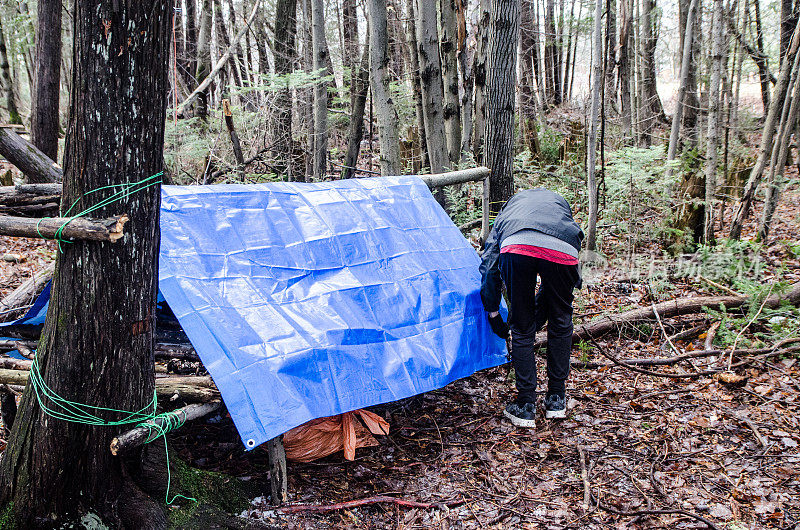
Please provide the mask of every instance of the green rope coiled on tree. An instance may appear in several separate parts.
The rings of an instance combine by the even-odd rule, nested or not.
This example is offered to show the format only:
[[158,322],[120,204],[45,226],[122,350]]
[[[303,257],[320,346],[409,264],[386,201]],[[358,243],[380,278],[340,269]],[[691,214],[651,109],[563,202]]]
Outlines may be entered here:
[[[64,251],[61,247],[61,243],[73,243],[63,238],[63,231],[68,224],[75,219],[86,216],[99,209],[122,200],[137,192],[144,190],[162,183],[163,171],[136,182],[123,184],[116,184],[99,187],[83,194],[73,202],[69,209],[61,217],[68,217],[66,221],[57,229],[53,238],[58,241],[59,251]],[[109,189],[118,189],[113,194],[106,198],[74,215],[70,216],[70,212],[75,208],[77,204],[82,198],[97,192]],[[50,239],[43,235],[39,229],[39,224],[44,220],[50,217],[44,217],[37,222],[37,232],[40,237],[44,239]]]

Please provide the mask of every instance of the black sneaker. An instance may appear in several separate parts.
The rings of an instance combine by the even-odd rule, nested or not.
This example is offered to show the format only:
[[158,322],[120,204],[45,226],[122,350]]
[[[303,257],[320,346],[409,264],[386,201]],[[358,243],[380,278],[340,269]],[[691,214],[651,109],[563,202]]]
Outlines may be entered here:
[[529,428],[535,428],[535,421],[536,407],[535,403],[514,401],[507,406],[504,411],[504,415],[509,419],[514,426]]
[[544,401],[545,411],[545,416],[547,419],[566,418],[566,400],[565,395],[551,394],[546,396]]

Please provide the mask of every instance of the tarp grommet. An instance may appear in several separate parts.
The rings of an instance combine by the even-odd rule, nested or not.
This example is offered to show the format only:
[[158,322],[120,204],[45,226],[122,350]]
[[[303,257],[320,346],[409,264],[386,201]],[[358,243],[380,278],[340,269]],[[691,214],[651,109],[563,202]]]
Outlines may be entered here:
[[254,439],[248,439],[246,442],[246,444],[248,448],[252,448],[255,447],[256,443]]

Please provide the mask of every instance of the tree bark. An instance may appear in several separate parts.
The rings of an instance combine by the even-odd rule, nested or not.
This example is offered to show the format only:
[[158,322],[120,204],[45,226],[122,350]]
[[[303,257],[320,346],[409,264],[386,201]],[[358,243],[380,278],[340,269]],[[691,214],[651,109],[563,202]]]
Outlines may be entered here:
[[369,0],[369,12],[370,30],[369,37],[370,59],[370,77],[373,99],[377,113],[379,143],[380,147],[380,171],[383,176],[399,174],[400,159],[399,155],[398,115],[391,97],[389,86],[390,78],[388,74],[388,41],[386,0]]
[[672,173],[672,167],[668,164],[676,159],[683,111],[689,78],[692,60],[692,49],[694,25],[694,18],[695,8],[697,0],[691,0],[688,8],[686,22],[684,27],[681,69],[678,89],[676,97],[676,107],[672,121],[670,139],[668,148],[667,159],[668,166],[665,171],[668,176]]
[[41,183],[48,182],[60,182],[63,177],[62,169],[51,159],[34,146],[17,134],[10,128],[0,126],[0,154],[19,169],[26,176],[28,181]]
[[[211,45],[212,35],[213,5],[212,0],[202,0],[199,16],[200,20],[197,48],[195,80],[199,88],[210,74],[211,68]],[[207,87],[197,92],[197,96],[196,115],[203,120],[207,120],[210,103],[210,94]]]
[[437,26],[437,18],[436,3],[432,0],[418,0],[416,13],[418,57],[420,64],[420,77],[426,140],[431,172],[439,173],[450,167],[447,154],[446,139],[443,110],[443,90]]
[[348,129],[348,147],[344,163],[343,178],[353,178],[358,161],[364,129],[364,117],[369,86],[369,61],[370,51],[368,47],[363,50],[361,64],[354,66],[355,70],[351,82],[351,111]]
[[[312,160],[312,177],[318,181],[323,180],[327,169],[328,125],[328,82],[322,78],[314,83],[314,117]],[[316,72],[325,77],[333,74],[328,70],[329,60],[329,54],[325,31],[325,15],[324,0],[311,0],[312,35],[313,67]]]
[[59,233],[61,238],[70,241],[78,240],[115,242],[123,237],[123,227],[129,220],[128,216],[123,214],[103,219],[75,218],[64,218],[56,217],[40,219],[0,215],[0,235],[15,237],[55,239]]
[[631,62],[633,33],[632,30],[633,19],[632,0],[620,0],[620,29],[618,78],[622,116],[622,123],[623,133],[630,138],[633,132],[633,116],[631,95],[632,83],[632,73]]
[[595,6],[594,21],[592,68],[592,92],[590,118],[590,126],[587,145],[587,192],[589,199],[588,226],[586,234],[586,249],[591,252],[596,250],[598,206],[598,193],[596,177],[596,163],[597,141],[601,100],[600,88],[604,81],[602,63],[602,2],[597,1]]
[[514,137],[514,118],[517,50],[519,35],[519,0],[493,0],[489,29],[489,44],[488,48],[486,102],[487,109],[484,157],[486,164],[491,170],[489,181],[489,208],[492,215],[498,213],[504,204],[514,193],[513,157]]
[[18,110],[14,86],[10,71],[9,57],[6,45],[5,37],[2,25],[2,21],[0,19],[0,81],[2,81],[2,86],[6,103],[7,110],[9,114],[9,124],[23,124]]
[[53,161],[58,161],[59,107],[60,69],[61,63],[61,20],[62,2],[58,0],[39,0],[37,11],[36,48],[36,76],[32,98],[31,137],[32,143]]
[[[50,304],[37,356],[43,380],[52,391],[72,401],[95,406],[134,411],[147,408],[154,396],[153,334],[157,283],[160,189],[156,184],[95,212],[99,216],[128,212],[131,218],[130,236],[114,244],[76,242],[65,246],[57,259]],[[66,140],[64,201],[81,210],[95,203],[104,193],[85,194],[100,187],[138,180],[161,172],[163,164],[164,124],[168,86],[167,69],[171,36],[172,4],[154,0],[123,3],[112,0],[77,0],[74,9],[74,63],[70,117]],[[13,502],[13,517],[20,527],[37,526],[54,515],[63,520],[94,511],[109,526],[142,525],[142,517],[164,518],[158,503],[137,506],[140,517],[136,524],[121,515],[129,512],[130,491],[137,491],[125,477],[121,462],[110,454],[107,447],[115,433],[110,429],[49,418],[30,387],[24,393],[8,447],[0,465],[3,503]],[[51,400],[43,397],[45,406],[57,407]]]
[[275,102],[275,114],[273,140],[275,146],[276,160],[276,172],[280,175],[285,174],[288,181],[305,180],[303,171],[294,167],[292,154],[293,150],[292,116],[293,112],[292,93],[288,76],[293,71],[297,55],[296,37],[297,21],[297,0],[277,0],[275,13],[273,50],[275,73],[278,78],[277,82],[281,85],[276,95]]
[[486,85],[489,24],[491,12],[490,0],[480,0],[478,15],[476,42],[476,50],[473,65],[474,93],[474,130],[472,144],[472,151],[477,163],[483,163],[483,151],[486,117],[486,104],[485,89]]
[[705,191],[704,242],[708,245],[714,242],[714,219],[717,185],[717,174],[720,120],[720,106],[722,97],[721,86],[721,81],[723,66],[723,52],[725,29],[723,0],[714,0],[714,7],[712,15],[712,59],[709,92],[709,106],[707,136],[707,149],[705,179]]
[[457,30],[457,0],[438,0],[440,19],[440,51],[443,85],[444,119],[449,163],[451,168],[455,168],[460,161],[461,149],[461,137],[462,131],[459,100],[459,82],[457,58],[458,37]]
[[[418,166],[420,170],[430,165],[427,150],[423,104],[418,46],[416,34],[416,20],[417,18],[415,4],[417,0],[407,0],[406,5],[407,17],[406,30],[409,47],[409,52],[411,85],[416,117],[416,128],[419,145],[420,158]],[[417,163],[412,165],[417,168]]]
[[[647,106],[647,111],[650,119],[668,123],[656,86],[655,52],[657,41],[657,30],[659,26],[656,14],[656,0],[642,0],[643,4],[642,21],[642,45],[643,53],[642,62],[643,104]],[[655,124],[651,124],[647,128],[648,132]]]

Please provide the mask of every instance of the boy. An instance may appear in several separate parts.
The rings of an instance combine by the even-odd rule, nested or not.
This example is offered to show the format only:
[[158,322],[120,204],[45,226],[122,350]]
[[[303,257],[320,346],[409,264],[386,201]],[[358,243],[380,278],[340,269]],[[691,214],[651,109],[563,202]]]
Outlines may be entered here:
[[[562,196],[548,190],[538,188],[519,192],[506,203],[496,218],[486,243],[480,268],[482,276],[481,298],[493,331],[502,338],[508,338],[509,329],[499,312],[501,281],[505,284],[509,303],[512,358],[516,375],[517,399],[507,406],[504,413],[515,426],[535,428],[537,378],[534,351],[535,333],[547,323],[547,358],[548,390],[544,401],[546,418],[565,418],[566,412],[565,381],[568,375],[573,331],[572,315],[573,289],[581,284],[578,263],[578,254],[584,234],[573,218],[570,206]],[[535,291],[537,274],[541,280],[539,291]]]

